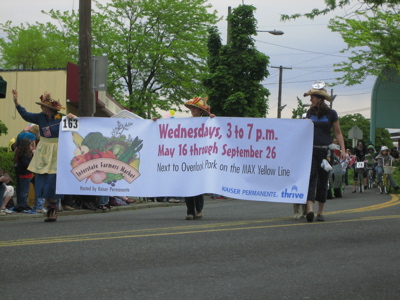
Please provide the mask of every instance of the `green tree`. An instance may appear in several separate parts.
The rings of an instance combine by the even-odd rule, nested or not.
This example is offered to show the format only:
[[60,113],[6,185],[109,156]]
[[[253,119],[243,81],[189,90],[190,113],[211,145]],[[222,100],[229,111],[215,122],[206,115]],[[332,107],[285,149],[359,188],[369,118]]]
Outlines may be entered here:
[[307,109],[308,110],[299,97],[297,97],[297,101],[298,103],[297,108],[292,110],[292,119],[301,118],[303,114],[307,113]]
[[50,23],[42,24],[37,22],[35,25],[23,24],[14,27],[8,20],[5,24],[0,24],[8,38],[0,38],[0,50],[2,53],[0,60],[0,67],[7,69],[34,69],[57,68],[65,68],[68,61],[77,62],[77,35],[72,39],[61,31],[54,25]]
[[[382,72],[385,68],[395,69],[400,75],[400,54],[399,50],[400,42],[400,25],[399,6],[400,0],[366,0],[362,1],[340,0],[325,0],[326,8],[321,10],[315,9],[308,13],[291,15],[282,15],[281,20],[295,19],[302,16],[313,19],[317,16],[326,14],[338,8],[347,8],[345,17],[336,17],[330,20],[329,28],[334,32],[340,33],[345,43],[347,43],[347,48],[340,51],[343,53],[350,53],[349,59],[336,65],[335,71],[344,73],[336,80],[335,84],[344,84],[349,86],[362,83],[368,75],[379,76],[384,76]],[[348,5],[353,5],[348,9]]]
[[8,128],[0,119],[0,136],[3,134],[7,135],[8,133]]
[[[352,148],[352,140],[348,138],[348,133],[353,126],[358,126],[362,130],[363,134],[363,139],[366,144],[368,144],[370,135],[370,120],[366,118],[360,114],[355,114],[351,115],[346,115],[339,118],[339,122],[341,129],[345,142],[346,148]],[[389,147],[393,147],[393,143],[391,139],[389,131],[386,129],[381,128],[377,128],[375,134],[375,145],[378,147],[385,145]]]
[[[108,92],[123,105],[143,117],[149,117],[156,114],[157,108],[178,110],[183,99],[189,99],[204,92],[204,88],[201,84],[201,77],[206,71],[207,50],[205,46],[207,41],[207,29],[218,22],[216,12],[207,12],[210,7],[206,0],[187,0],[183,1],[167,0],[110,0],[105,6],[94,0],[96,8],[92,11],[92,55],[107,55],[109,64],[108,77]],[[78,35],[79,15],[74,12],[63,12],[50,10],[47,14],[57,21],[58,27],[43,24],[29,25],[26,30],[34,30],[29,27],[40,26],[43,30],[34,29],[35,34],[42,33],[37,39],[40,49],[30,52],[30,57],[34,57],[33,53],[40,52],[44,58],[50,57],[46,47],[57,44],[61,49],[70,48],[65,54],[66,60],[60,55],[62,66],[50,61],[46,67],[50,68],[61,67],[65,68],[67,61],[77,62],[78,52]],[[18,45],[18,36],[9,35],[7,39]],[[24,67],[44,68],[44,66],[28,62]],[[8,61],[12,62],[12,55],[3,58]],[[21,66],[19,61],[13,66]],[[60,46],[59,41],[65,44]]]
[[[182,103],[182,99],[188,99],[205,91],[200,83],[200,77],[206,70],[207,51],[204,46],[207,40],[207,28],[218,21],[215,12],[210,13],[206,10],[210,7],[205,0],[189,0],[185,1],[163,0],[143,0],[139,1],[123,0],[113,0],[105,5],[96,2],[97,9],[92,14],[93,55],[100,55],[107,54],[109,63],[109,75],[108,92],[123,105],[143,117],[150,117],[156,114],[156,108],[167,109],[176,108]],[[52,17],[60,21],[60,14],[54,13]]]
[[338,79],[336,83],[341,84],[345,84],[349,86],[362,83],[368,75],[379,76],[383,76],[382,70],[388,67],[395,70],[400,74],[400,15],[398,10],[391,9],[387,11],[376,11],[370,16],[371,12],[357,12],[358,19],[351,19],[340,17],[331,20],[328,27],[334,32],[339,32],[348,47],[340,52],[350,52],[351,54],[347,61],[334,65],[337,67],[335,71],[345,73],[342,77]]
[[222,45],[220,36],[216,28],[209,29],[208,50],[209,54],[208,65],[208,69],[209,73],[204,77],[203,82],[207,90],[209,97],[209,103],[214,114],[222,116],[245,117],[265,117],[267,112],[269,91],[261,85],[261,81],[269,75],[267,68],[269,61],[268,57],[257,50],[254,45],[255,43],[252,36],[256,35],[256,26],[257,22],[254,16],[255,7],[248,5],[242,5],[232,10],[231,14],[228,18],[230,25],[229,39],[230,41],[228,45]]
[[383,6],[387,4],[392,5],[399,4],[400,0],[361,0],[363,1],[357,0],[324,0],[320,1],[325,3],[326,7],[322,9],[315,8],[310,12],[301,14],[301,13],[290,15],[283,14],[281,17],[283,21],[284,20],[295,19],[301,17],[305,17],[310,19],[314,19],[316,17],[321,15],[325,15],[337,9],[347,7],[351,5],[352,13],[349,10],[349,15],[356,11],[367,10],[379,10]]

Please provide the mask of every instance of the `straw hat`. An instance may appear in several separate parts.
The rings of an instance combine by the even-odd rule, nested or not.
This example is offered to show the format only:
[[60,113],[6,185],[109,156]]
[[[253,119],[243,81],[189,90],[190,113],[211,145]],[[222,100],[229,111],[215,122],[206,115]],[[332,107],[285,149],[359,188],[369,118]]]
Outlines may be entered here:
[[314,89],[314,88],[308,91],[309,92],[304,93],[304,97],[311,95],[316,95],[324,98],[325,100],[330,101],[331,101],[331,98],[327,92],[324,88],[320,89]]
[[199,97],[195,97],[188,101],[184,103],[185,106],[189,108],[194,107],[199,108],[205,113],[208,115],[210,114],[210,108],[207,104],[208,96],[204,97],[206,98]]
[[47,107],[53,110],[58,111],[61,109],[65,109],[59,102],[51,98],[50,94],[46,93],[45,94],[40,96],[39,99],[40,97],[41,102],[35,102],[36,104]]
[[325,100],[329,101],[333,100],[331,98],[325,89],[326,83],[323,81],[317,81],[312,85],[312,89],[304,94],[304,97],[311,95],[316,95],[324,98]]

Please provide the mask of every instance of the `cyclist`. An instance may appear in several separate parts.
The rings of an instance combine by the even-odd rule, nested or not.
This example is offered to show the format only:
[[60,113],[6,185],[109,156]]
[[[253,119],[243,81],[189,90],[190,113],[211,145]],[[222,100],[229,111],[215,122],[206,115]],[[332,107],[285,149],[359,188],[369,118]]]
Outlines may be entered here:
[[[373,145],[369,145],[367,148],[368,153],[365,155],[364,160],[366,164],[366,167],[369,173],[369,170],[372,170],[372,177],[374,180],[375,176],[375,157],[378,155],[375,153],[375,149]],[[367,172],[367,178],[369,174]]]
[[[365,145],[364,141],[360,140],[359,140],[356,147],[354,149],[354,154],[359,162],[361,162],[364,160],[363,159],[367,153],[367,148]],[[358,180],[358,175],[359,171],[356,171],[356,162],[353,166],[354,170],[354,184],[353,182],[354,187],[352,193],[356,193],[357,184]],[[361,172],[363,172],[363,179],[364,189],[368,188],[367,187],[367,173],[365,169]]]
[[[377,163],[376,170],[378,178],[378,184],[382,180],[383,166],[387,166],[391,164],[389,163],[398,160],[394,158],[389,154],[389,152],[388,147],[382,145],[381,149],[380,154],[375,157]],[[397,184],[392,177],[390,173],[388,176],[391,184],[394,189],[397,190],[399,188]]]

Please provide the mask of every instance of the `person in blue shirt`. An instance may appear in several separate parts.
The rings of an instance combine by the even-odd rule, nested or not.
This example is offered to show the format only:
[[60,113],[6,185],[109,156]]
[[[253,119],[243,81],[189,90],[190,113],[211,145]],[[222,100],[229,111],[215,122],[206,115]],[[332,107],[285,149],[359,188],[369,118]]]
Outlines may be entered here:
[[346,156],[344,141],[343,136],[340,129],[337,112],[329,107],[324,100],[331,101],[331,98],[323,87],[325,83],[322,82],[323,86],[314,88],[304,94],[304,96],[310,96],[311,105],[306,117],[312,121],[314,125],[314,134],[313,145],[312,162],[309,186],[307,200],[307,212],[306,217],[308,222],[313,222],[314,218],[313,205],[316,199],[318,203],[317,221],[324,221],[323,212],[324,207],[327,197],[327,193],[329,174],[323,167],[323,161],[327,158],[328,154],[329,145],[332,144],[331,132],[332,128],[340,147],[339,159],[344,160]]
[[[38,113],[27,112],[25,108],[20,105],[18,101],[18,91],[12,90],[14,104],[19,114],[25,121],[39,125],[40,142],[37,147],[34,155],[27,169],[36,174],[35,183],[35,194],[36,198],[44,198],[49,201],[49,205],[45,222],[53,222],[57,220],[58,214],[58,197],[56,194],[56,184],[57,162],[58,147],[59,127],[62,117],[59,113],[60,109],[65,109],[59,102],[51,98],[50,93],[45,93],[39,97],[41,101],[35,103],[40,105],[42,112]],[[77,117],[70,113],[66,116],[70,119]]]

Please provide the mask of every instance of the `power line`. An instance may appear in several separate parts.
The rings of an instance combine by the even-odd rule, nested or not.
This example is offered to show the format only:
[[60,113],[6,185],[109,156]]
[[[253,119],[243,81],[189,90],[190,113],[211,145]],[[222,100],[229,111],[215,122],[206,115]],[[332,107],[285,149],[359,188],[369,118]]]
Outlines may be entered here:
[[324,53],[307,50],[300,49],[286,46],[284,46],[272,43],[262,41],[258,40],[255,41],[260,42],[266,44],[271,45],[288,49],[305,52],[308,53],[316,54],[320,54],[328,56],[333,56],[337,57],[348,58],[348,56],[333,54],[328,53]]
[[365,107],[367,108],[362,108],[349,111],[339,112],[337,113],[340,114],[348,114],[355,113],[363,111],[371,110],[371,107]]

